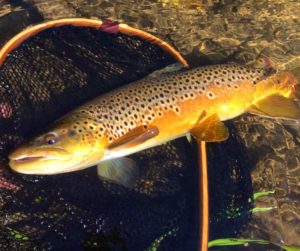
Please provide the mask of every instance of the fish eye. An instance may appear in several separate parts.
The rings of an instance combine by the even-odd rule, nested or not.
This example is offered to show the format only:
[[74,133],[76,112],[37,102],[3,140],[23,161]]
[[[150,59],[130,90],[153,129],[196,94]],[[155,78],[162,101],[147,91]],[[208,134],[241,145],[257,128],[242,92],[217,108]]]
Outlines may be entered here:
[[55,144],[58,140],[56,136],[57,135],[51,134],[49,134],[45,136],[44,141],[46,143],[49,145],[51,145]]

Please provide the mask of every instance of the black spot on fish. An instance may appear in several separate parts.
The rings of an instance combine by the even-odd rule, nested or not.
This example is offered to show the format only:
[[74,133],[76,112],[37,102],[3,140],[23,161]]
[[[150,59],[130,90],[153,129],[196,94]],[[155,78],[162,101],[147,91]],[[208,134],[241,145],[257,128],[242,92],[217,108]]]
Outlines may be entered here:
[[68,133],[68,136],[72,136],[76,135],[76,132],[74,130],[70,130]]

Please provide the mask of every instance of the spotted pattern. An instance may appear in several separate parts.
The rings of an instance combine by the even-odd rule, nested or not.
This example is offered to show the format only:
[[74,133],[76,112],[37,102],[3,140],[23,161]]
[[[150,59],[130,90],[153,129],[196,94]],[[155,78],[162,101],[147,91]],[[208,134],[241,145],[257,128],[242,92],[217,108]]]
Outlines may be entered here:
[[110,142],[118,138],[137,126],[143,125],[148,126],[156,117],[162,117],[165,112],[172,111],[178,115],[181,113],[180,102],[187,100],[192,100],[201,95],[209,99],[213,99],[217,98],[216,94],[210,90],[209,86],[213,85],[220,88],[238,90],[241,83],[245,80],[249,80],[254,84],[265,77],[268,73],[263,69],[258,69],[247,67],[232,65],[217,65],[213,66],[207,66],[186,71],[166,74],[158,78],[147,78],[109,93],[91,102],[80,108],[74,116],[83,117],[87,118],[78,120],[72,129],[80,133],[87,130],[96,132],[96,137],[106,136]]

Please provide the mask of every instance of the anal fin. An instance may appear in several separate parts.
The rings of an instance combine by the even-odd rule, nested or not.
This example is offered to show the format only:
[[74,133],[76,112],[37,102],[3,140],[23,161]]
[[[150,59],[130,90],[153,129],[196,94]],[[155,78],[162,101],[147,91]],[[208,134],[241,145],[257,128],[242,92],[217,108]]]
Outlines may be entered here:
[[136,162],[133,160],[129,158],[125,157],[120,157],[122,158],[118,158],[101,162],[97,165],[97,172],[100,179],[106,179],[124,186],[129,188],[133,187],[135,181],[138,176],[139,172],[139,170]]
[[198,121],[196,126],[191,130],[191,133],[198,141],[215,142],[223,141],[227,139],[229,135],[227,127],[225,126],[223,122],[221,122],[217,114],[214,114],[202,120]]
[[294,100],[285,97],[280,95],[275,94],[267,97],[250,106],[247,110],[250,113],[257,115],[268,117],[277,118],[290,119],[299,120],[300,118],[300,108]]

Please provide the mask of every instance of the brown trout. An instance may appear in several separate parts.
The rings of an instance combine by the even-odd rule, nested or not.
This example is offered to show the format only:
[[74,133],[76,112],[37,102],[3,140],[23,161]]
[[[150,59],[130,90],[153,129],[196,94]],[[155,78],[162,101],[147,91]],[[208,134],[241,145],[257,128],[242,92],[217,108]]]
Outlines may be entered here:
[[19,173],[30,174],[55,174],[75,171],[98,164],[99,175],[127,185],[133,180],[128,177],[137,175],[136,168],[132,160],[123,157],[183,136],[191,134],[199,141],[215,142],[225,140],[228,136],[228,130],[222,121],[229,120],[247,112],[263,116],[296,120],[300,119],[300,110],[293,98],[299,83],[291,72],[285,71],[268,76],[268,70],[252,68],[248,66],[226,65],[216,65],[197,68],[174,73],[168,73],[158,78],[146,78],[114,90],[79,107],[54,123],[46,132],[39,135],[9,154],[11,168]]

